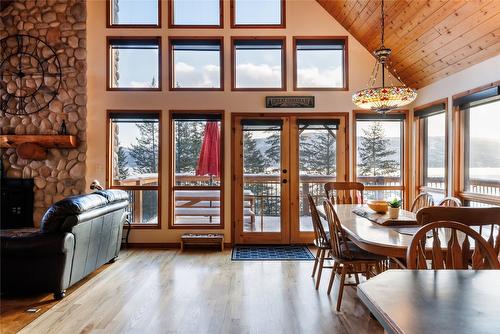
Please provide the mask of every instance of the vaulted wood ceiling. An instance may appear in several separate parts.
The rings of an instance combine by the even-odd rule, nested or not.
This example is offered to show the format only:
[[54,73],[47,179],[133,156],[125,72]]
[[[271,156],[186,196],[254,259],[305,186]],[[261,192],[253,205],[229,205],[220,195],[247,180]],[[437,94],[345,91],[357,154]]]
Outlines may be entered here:
[[[415,88],[420,88],[470,66],[500,54],[500,0],[472,0],[468,1],[456,0],[384,0],[386,17],[385,46],[393,49],[392,64],[404,83]],[[363,45],[371,52],[380,47],[380,38],[381,0],[317,0],[329,13]]]

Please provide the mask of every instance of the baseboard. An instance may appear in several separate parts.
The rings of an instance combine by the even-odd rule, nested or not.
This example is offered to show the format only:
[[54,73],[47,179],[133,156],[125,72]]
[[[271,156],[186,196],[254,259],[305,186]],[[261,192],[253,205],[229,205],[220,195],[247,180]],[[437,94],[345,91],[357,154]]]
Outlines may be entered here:
[[[165,249],[180,249],[180,242],[178,243],[130,243],[128,244],[128,248],[144,248]],[[224,247],[226,248],[230,248],[232,247],[232,243],[228,242],[229,243],[224,243]],[[122,246],[126,247],[126,243],[123,243]]]

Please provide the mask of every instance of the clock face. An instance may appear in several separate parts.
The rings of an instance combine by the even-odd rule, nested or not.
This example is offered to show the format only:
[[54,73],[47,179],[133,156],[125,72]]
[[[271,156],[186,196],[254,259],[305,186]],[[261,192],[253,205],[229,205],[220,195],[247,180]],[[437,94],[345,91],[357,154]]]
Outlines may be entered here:
[[62,73],[60,63],[56,53],[50,46],[41,40],[32,36],[26,35],[13,35],[0,39],[0,111],[4,113],[21,116],[35,113],[47,108],[57,95],[61,84]]

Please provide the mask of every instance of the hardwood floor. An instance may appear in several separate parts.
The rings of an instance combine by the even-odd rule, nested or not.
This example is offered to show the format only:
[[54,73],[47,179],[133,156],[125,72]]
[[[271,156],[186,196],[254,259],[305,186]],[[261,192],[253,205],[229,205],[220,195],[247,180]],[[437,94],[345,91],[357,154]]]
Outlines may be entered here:
[[271,333],[383,333],[382,329],[376,321],[370,318],[367,310],[358,299],[354,290],[350,288],[345,290],[341,313],[335,311],[337,285],[329,298],[326,294],[329,272],[324,273],[321,288],[316,292],[311,276],[312,262],[283,261],[279,262],[231,262],[229,249],[222,253],[214,251],[189,250],[181,253],[177,250],[151,250],[133,249],[122,251],[120,259],[90,279],[63,300],[25,327],[20,333]]

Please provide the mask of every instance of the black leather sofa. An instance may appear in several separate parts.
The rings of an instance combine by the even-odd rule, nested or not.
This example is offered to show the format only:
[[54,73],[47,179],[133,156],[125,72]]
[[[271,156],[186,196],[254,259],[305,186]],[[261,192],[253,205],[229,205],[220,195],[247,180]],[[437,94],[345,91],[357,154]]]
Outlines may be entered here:
[[72,196],[56,203],[49,208],[42,219],[39,230],[31,229],[0,230],[1,258],[1,294],[23,294],[35,292],[53,292],[56,299],[64,298],[65,290],[107,262],[113,262],[118,256],[121,244],[123,225],[127,217],[128,196],[126,192],[119,190],[103,190],[86,195]]

